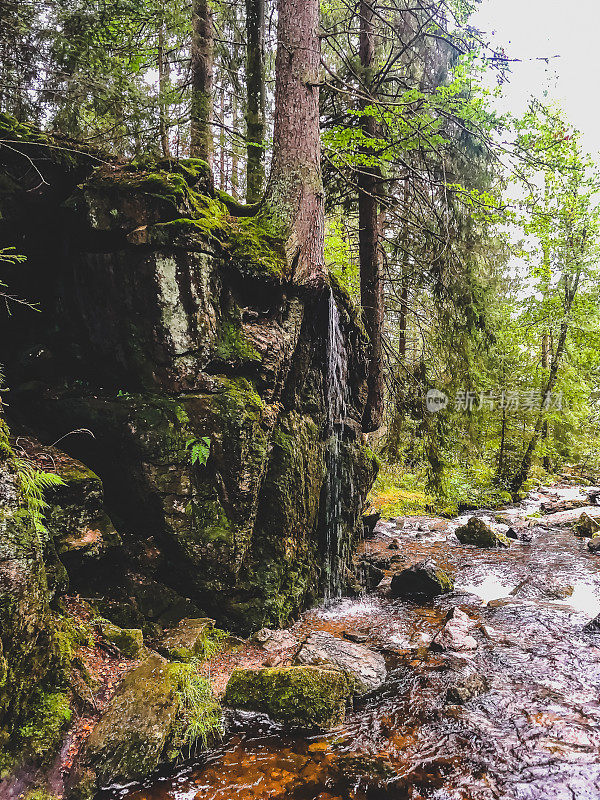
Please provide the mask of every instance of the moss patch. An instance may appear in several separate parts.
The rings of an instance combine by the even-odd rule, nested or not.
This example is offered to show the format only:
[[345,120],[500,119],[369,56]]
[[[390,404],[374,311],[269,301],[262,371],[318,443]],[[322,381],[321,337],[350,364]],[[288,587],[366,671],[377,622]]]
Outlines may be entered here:
[[232,707],[263,712],[288,725],[307,728],[316,727],[329,728],[343,722],[346,703],[353,693],[353,683],[346,675],[338,671],[309,666],[249,670],[235,670],[230,677],[223,702]]

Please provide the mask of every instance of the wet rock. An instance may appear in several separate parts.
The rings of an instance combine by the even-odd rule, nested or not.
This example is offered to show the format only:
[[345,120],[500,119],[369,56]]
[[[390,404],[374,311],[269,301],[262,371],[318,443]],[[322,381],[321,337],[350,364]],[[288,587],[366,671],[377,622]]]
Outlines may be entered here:
[[156,650],[171,660],[187,662],[206,655],[206,642],[214,626],[214,620],[206,618],[194,619],[185,618],[179,622],[176,627],[166,630],[156,645]]
[[600,516],[600,507],[596,506],[586,506],[583,510],[579,509],[551,514],[544,516],[538,520],[533,524],[546,528],[567,526],[572,525],[578,521],[583,513],[594,519]]
[[463,704],[477,696],[489,690],[489,686],[487,678],[472,668],[466,666],[456,677],[455,682],[448,688],[446,696],[446,702],[454,704]]
[[119,627],[109,622],[101,622],[99,625],[101,632],[105,639],[117,649],[124,657],[132,659],[139,659],[145,654],[146,650],[144,643],[142,630],[133,628],[127,629]]
[[594,536],[588,541],[587,546],[589,551],[593,553],[600,553],[600,536]]
[[448,523],[444,520],[439,520],[432,522],[429,526],[429,531],[434,532],[444,532],[448,530]]
[[381,518],[381,512],[375,512],[368,514],[362,516],[363,532],[363,537],[366,539],[372,539],[375,534],[375,528],[377,524]]
[[307,728],[315,727],[328,729],[342,722],[345,715],[345,707],[354,690],[353,681],[344,672],[326,667],[305,665],[288,667],[257,669],[236,669],[232,674],[225,690],[224,703],[230,707],[266,713],[272,718],[289,726]]
[[179,701],[176,689],[175,667],[154,656],[126,675],[119,685],[115,694],[93,730],[75,766],[67,797],[72,798],[87,798],[93,796],[95,790],[117,782],[123,783],[144,778],[158,766],[178,711]]
[[397,598],[418,601],[431,599],[445,593],[451,592],[454,587],[454,581],[446,572],[437,566],[433,560],[428,560],[417,563],[395,574],[392,579],[390,588],[392,596]]
[[252,641],[257,643],[268,652],[283,650],[298,646],[298,639],[287,630],[263,628],[252,636]]
[[600,633],[600,614],[586,624],[583,629],[584,631],[594,633]]
[[358,644],[362,644],[366,642],[368,638],[368,634],[360,633],[352,631],[343,631],[342,636],[347,640]]
[[579,517],[573,527],[575,534],[580,537],[593,537],[600,529],[600,522],[584,512]]
[[592,487],[588,487],[585,491],[586,496],[588,500],[591,505],[598,505],[598,499],[600,496],[600,487],[594,486]]
[[475,650],[478,647],[476,639],[470,634],[476,627],[477,623],[466,614],[458,608],[454,608],[449,614],[446,622],[443,628],[434,638],[431,643],[430,648],[435,651],[451,651],[455,652]]
[[549,514],[565,512],[585,507],[589,502],[585,499],[573,498],[575,499],[560,499],[542,502],[540,507],[543,514]]
[[477,517],[472,517],[468,520],[467,524],[456,529],[455,533],[461,544],[477,546],[483,548],[508,547],[510,543],[509,539],[504,535],[494,531],[481,519]]
[[393,539],[388,546],[390,550],[396,550],[400,549],[400,543],[398,539]]
[[516,531],[514,527],[509,527],[505,534],[506,537],[513,540],[519,540],[520,538],[519,533]]
[[303,665],[323,666],[332,667],[342,671],[353,680],[358,694],[364,694],[378,688],[385,680],[387,673],[385,661],[381,655],[360,644],[345,641],[326,632],[315,631],[309,635],[301,647],[294,662]]

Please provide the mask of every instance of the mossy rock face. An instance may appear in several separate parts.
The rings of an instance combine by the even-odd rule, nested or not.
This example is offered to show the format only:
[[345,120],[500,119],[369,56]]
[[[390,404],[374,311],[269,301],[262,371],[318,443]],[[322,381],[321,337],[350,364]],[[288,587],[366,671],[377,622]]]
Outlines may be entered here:
[[266,713],[274,719],[294,727],[307,728],[317,727],[327,729],[343,722],[346,704],[353,693],[353,682],[344,673],[330,669],[308,666],[295,666],[280,668],[249,670],[234,670],[227,685],[223,702],[230,707]]
[[32,708],[40,703],[40,687],[47,687],[49,693],[59,680],[63,668],[49,605],[49,595],[40,539],[24,509],[19,506],[17,483],[9,461],[0,465],[0,752],[5,758],[12,749],[27,748],[28,732],[22,730],[33,713]]
[[[333,443],[329,441],[325,383],[329,298],[322,288],[294,285],[274,220],[264,213],[248,216],[228,198],[214,192],[203,163],[142,161],[106,165],[78,181],[65,205],[30,207],[27,192],[20,189],[24,205],[2,205],[27,248],[27,261],[18,271],[25,286],[38,286],[44,314],[11,323],[11,337],[20,346],[6,358],[15,403],[22,417],[49,442],[76,428],[90,429],[95,436],[69,436],[63,446],[103,480],[108,512],[124,540],[95,553],[93,540],[61,533],[55,539],[55,591],[66,586],[59,564],[66,564],[72,591],[89,585],[100,598],[101,613],[120,626],[155,634],[154,625],[176,624],[181,617],[211,615],[222,626],[246,633],[267,625],[282,625],[322,593],[326,576],[326,459]],[[377,470],[376,460],[363,444],[361,427],[367,393],[368,344],[360,319],[346,292],[334,286],[348,358],[348,415],[339,449],[341,466],[340,571],[348,581],[351,551],[364,498]],[[192,605],[166,622],[158,610],[161,585]],[[210,439],[208,463],[191,463],[189,443]],[[67,559],[86,556],[98,569],[71,569]],[[72,509],[56,517],[56,528],[65,531]],[[91,526],[104,542],[110,536],[99,520]]]
[[505,535],[494,531],[482,520],[476,517],[471,517],[467,524],[456,529],[455,533],[461,544],[470,545],[483,548],[510,547],[510,541]]
[[94,790],[118,782],[123,783],[147,777],[158,765],[178,712],[177,674],[174,668],[156,655],[127,674],[118,687],[116,693],[93,730],[75,766],[69,797],[81,797],[92,796]]

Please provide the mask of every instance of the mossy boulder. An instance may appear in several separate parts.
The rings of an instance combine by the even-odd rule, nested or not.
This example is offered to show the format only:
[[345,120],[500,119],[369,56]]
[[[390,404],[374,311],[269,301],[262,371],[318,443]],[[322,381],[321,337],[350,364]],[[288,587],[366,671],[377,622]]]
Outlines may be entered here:
[[600,522],[584,512],[580,516],[573,526],[573,529],[576,535],[583,538],[590,538],[596,535],[600,530]]
[[171,660],[189,662],[197,658],[204,658],[207,654],[207,642],[210,638],[214,628],[214,620],[206,618],[202,619],[193,619],[185,618],[176,626],[167,630],[161,635],[156,644],[156,650]]
[[481,519],[477,517],[471,517],[466,524],[457,528],[455,533],[461,544],[470,545],[482,548],[510,547],[510,541],[504,534],[494,531]]
[[123,783],[147,777],[158,765],[177,717],[180,701],[178,690],[178,674],[176,668],[157,656],[153,656],[125,676],[119,685],[115,694],[93,730],[75,765],[67,796],[74,798],[91,798],[98,789],[118,782]]
[[436,597],[454,590],[454,580],[432,560],[428,560],[416,563],[409,567],[393,575],[390,588],[391,596],[400,599],[419,601],[430,600]]
[[138,659],[142,657],[146,651],[144,644],[143,633],[141,629],[130,628],[130,629],[121,628],[107,621],[102,621],[99,626],[102,634],[107,641],[115,647],[125,658]]
[[328,729],[344,721],[346,704],[354,692],[354,682],[343,673],[337,670],[314,666],[293,666],[277,668],[251,669],[238,669],[233,672],[228,682],[223,702],[230,707],[266,713],[274,719],[292,727]]

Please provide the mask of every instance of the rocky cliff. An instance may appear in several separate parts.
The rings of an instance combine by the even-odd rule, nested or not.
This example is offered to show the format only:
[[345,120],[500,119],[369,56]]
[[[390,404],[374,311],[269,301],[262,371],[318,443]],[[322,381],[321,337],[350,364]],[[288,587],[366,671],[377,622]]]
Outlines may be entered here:
[[[347,417],[338,429],[340,536],[350,543],[376,466],[359,430],[366,397],[365,336],[350,299],[339,286],[298,287],[269,219],[259,213],[251,216],[213,188],[207,165],[195,160],[116,164],[67,142],[45,137],[3,118],[0,154],[0,241],[28,257],[6,274],[11,292],[38,304],[41,314],[20,307],[2,321],[0,362],[5,364],[13,425],[26,426],[48,444],[63,438],[59,446],[89,466],[103,480],[106,509],[115,526],[96,525],[93,548],[71,547],[63,526],[58,558],[65,566],[72,591],[95,597],[105,615],[122,625],[151,628],[188,616],[209,614],[229,628],[243,632],[282,623],[324,591],[328,540],[325,508],[328,491],[326,460],[333,426],[327,409],[327,338],[330,290],[334,294],[347,355]],[[194,460],[195,445],[209,440],[209,460]]]

